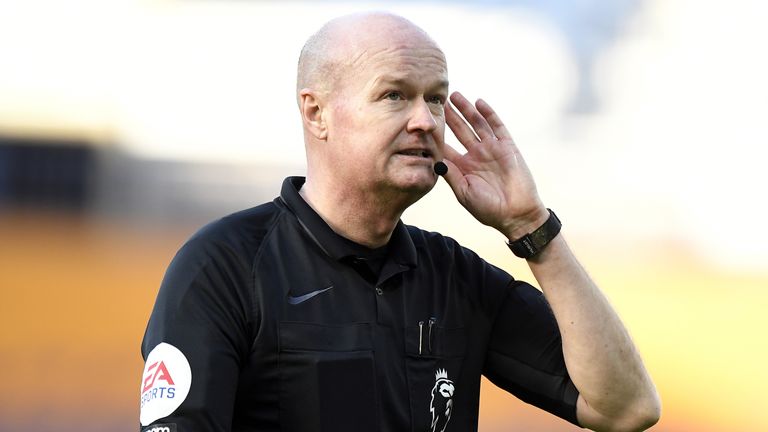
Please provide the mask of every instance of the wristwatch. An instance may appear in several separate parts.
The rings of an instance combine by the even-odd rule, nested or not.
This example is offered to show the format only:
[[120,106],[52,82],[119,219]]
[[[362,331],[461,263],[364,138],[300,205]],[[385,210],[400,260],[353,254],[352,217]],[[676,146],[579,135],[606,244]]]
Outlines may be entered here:
[[556,215],[551,209],[547,209],[550,215],[546,222],[534,231],[514,241],[506,242],[509,249],[517,256],[521,258],[529,259],[537,255],[551,240],[557,236],[561,229],[562,223]]

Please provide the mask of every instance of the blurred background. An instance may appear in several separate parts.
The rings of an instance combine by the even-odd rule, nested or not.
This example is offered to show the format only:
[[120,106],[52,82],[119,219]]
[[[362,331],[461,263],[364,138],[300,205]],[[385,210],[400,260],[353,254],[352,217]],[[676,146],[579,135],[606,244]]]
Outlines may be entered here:
[[[294,93],[295,66],[303,41],[328,19],[357,10],[387,10],[404,15],[428,31],[447,54],[452,89],[490,102],[505,120],[534,173],[544,202],[558,212],[570,243],[622,316],[662,394],[664,415],[654,431],[768,431],[764,395],[767,384],[768,214],[766,155],[768,142],[768,58],[766,53],[768,6],[757,0],[540,0],[453,2],[313,2],[124,0],[0,1],[0,431],[136,431],[138,426],[141,339],[164,269],[184,240],[209,220],[274,198],[284,177],[304,172],[303,144]],[[533,279],[524,264],[512,258],[498,233],[473,221],[442,183],[404,215],[404,221],[451,236],[521,279]],[[579,430],[483,383],[480,431],[569,431]]]

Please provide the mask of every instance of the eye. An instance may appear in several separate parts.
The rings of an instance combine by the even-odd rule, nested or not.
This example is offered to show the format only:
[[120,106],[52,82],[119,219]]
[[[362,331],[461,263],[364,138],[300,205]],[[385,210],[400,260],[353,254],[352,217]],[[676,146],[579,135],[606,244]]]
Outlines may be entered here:
[[400,92],[396,91],[391,91],[387,93],[386,93],[384,97],[385,99],[393,101],[402,100],[404,99],[403,95]]
[[445,103],[445,97],[441,95],[435,95],[427,97],[427,102],[430,103],[442,105]]

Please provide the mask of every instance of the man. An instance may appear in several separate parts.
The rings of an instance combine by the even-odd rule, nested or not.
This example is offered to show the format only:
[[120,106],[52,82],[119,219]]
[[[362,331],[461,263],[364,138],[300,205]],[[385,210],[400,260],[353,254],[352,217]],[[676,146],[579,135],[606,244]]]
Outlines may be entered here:
[[[329,22],[306,43],[299,60],[298,101],[303,123],[307,158],[307,177],[286,179],[279,199],[219,220],[194,235],[173,260],[163,282],[141,347],[146,361],[142,382],[141,425],[149,431],[476,431],[481,373],[517,396],[571,422],[594,430],[641,431],[657,422],[660,407],[657,393],[628,335],[614,311],[570,251],[560,232],[560,221],[540,202],[531,174],[505,126],[487,103],[479,99],[474,105],[457,92],[449,96],[445,55],[422,30],[401,17],[380,13],[347,16]],[[480,222],[495,228],[508,239],[515,254],[525,257],[544,294],[500,270],[445,237],[401,224],[400,214],[434,187],[440,170],[461,204]],[[464,156],[443,143],[446,123],[468,151]]]

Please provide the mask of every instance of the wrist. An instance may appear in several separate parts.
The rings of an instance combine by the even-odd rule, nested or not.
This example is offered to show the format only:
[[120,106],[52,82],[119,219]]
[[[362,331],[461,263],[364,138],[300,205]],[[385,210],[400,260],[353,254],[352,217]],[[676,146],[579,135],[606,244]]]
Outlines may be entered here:
[[518,240],[527,234],[531,233],[541,226],[549,219],[550,215],[549,210],[542,206],[530,212],[524,217],[518,218],[504,227],[501,231],[507,238],[511,242]]
[[560,233],[562,225],[559,219],[552,210],[547,209],[548,215],[547,220],[534,230],[516,239],[510,240],[507,244],[510,249],[516,256],[521,258],[530,259],[536,256]]

